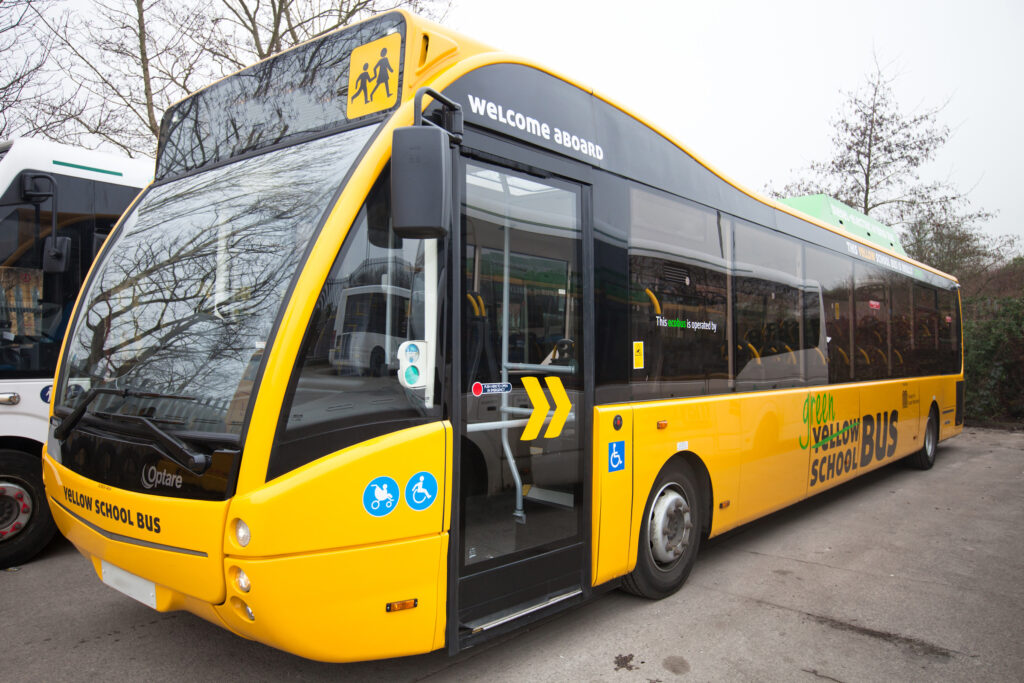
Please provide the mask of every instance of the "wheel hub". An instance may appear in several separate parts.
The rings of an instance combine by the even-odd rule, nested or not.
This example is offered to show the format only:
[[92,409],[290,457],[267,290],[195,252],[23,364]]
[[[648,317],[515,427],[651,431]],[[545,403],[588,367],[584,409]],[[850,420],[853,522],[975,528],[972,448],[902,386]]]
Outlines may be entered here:
[[690,507],[681,492],[674,488],[667,487],[660,492],[653,507],[649,524],[649,538],[652,555],[659,568],[666,569],[675,563],[684,553],[688,547],[693,526]]
[[28,490],[16,483],[0,479],[0,542],[6,541],[23,530],[27,525],[33,509],[33,502]]

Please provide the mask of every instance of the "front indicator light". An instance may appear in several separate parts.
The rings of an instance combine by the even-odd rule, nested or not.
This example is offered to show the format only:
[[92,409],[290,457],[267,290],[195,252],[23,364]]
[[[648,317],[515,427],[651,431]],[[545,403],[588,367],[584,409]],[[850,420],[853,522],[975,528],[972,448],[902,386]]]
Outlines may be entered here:
[[234,532],[237,543],[242,547],[246,547],[249,543],[251,539],[251,533],[247,524],[242,519],[235,519]]

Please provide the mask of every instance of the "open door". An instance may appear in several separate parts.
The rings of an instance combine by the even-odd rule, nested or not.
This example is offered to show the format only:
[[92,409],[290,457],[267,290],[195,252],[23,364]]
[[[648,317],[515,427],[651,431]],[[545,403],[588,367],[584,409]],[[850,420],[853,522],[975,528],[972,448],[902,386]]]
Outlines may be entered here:
[[585,421],[588,394],[583,370],[584,292],[583,245],[584,187],[564,180],[537,176],[465,157],[460,166],[462,189],[462,252],[461,397],[462,405],[459,519],[458,614],[460,635],[470,637],[579,597],[588,583],[584,475]]

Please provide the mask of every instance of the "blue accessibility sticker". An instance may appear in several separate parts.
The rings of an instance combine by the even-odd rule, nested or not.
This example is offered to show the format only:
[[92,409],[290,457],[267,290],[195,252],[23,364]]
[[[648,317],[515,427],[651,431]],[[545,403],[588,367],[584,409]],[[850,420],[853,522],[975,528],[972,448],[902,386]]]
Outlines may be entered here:
[[608,443],[608,471],[613,472],[625,469],[625,441],[618,441]]
[[405,499],[410,508],[416,511],[421,511],[430,507],[433,503],[437,496],[438,490],[438,486],[436,478],[429,472],[424,471],[416,474],[410,479],[405,488]]
[[46,385],[40,393],[40,398],[43,402],[48,404],[50,401],[52,389],[52,385]]
[[377,517],[383,517],[395,509],[400,498],[400,493],[396,480],[386,476],[380,476],[371,481],[364,490],[363,499],[364,509],[371,515]]

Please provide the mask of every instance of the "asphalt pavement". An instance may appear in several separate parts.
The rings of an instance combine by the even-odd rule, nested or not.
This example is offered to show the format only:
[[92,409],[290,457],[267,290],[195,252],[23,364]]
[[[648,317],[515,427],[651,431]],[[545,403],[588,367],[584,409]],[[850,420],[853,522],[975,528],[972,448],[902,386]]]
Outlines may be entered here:
[[100,584],[88,562],[63,539],[56,540],[37,560],[14,571],[0,572],[0,681],[362,680],[615,681],[1007,681],[1024,679],[1024,434],[968,428],[962,436],[941,444],[934,469],[921,473],[897,463],[708,542],[682,591],[657,603],[614,591],[576,609],[450,658],[443,652],[415,657],[346,665],[311,662],[235,636],[187,613],[160,614]]

